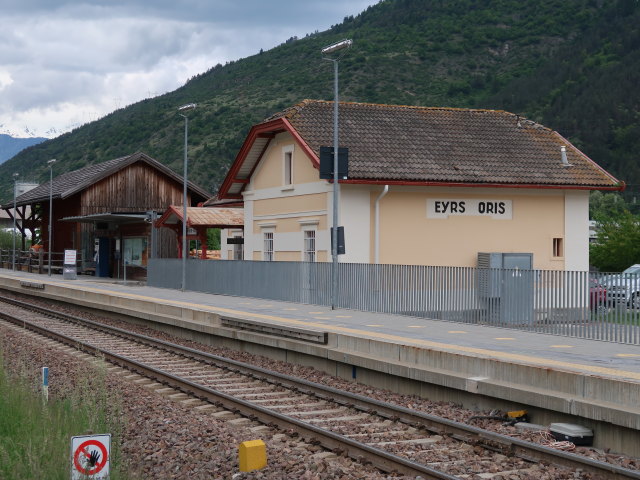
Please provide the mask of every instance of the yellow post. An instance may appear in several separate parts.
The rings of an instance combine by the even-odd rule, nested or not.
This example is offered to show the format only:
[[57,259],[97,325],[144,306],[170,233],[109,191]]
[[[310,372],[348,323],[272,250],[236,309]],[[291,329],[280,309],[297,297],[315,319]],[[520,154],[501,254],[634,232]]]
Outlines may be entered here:
[[267,464],[266,445],[262,440],[253,440],[251,441],[246,441],[240,444],[239,449],[239,468],[241,472],[247,472],[264,468]]

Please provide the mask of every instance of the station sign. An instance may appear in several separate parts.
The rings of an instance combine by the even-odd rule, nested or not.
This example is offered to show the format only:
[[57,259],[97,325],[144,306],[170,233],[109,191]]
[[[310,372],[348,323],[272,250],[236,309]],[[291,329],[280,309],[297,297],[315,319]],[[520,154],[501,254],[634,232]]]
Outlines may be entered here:
[[74,436],[71,440],[71,480],[104,479],[109,479],[110,457],[110,450],[111,434],[101,434],[97,435]]
[[512,200],[474,199],[430,199],[427,199],[427,218],[436,219],[445,219],[454,216],[480,216],[489,217],[493,219],[508,220],[512,220]]

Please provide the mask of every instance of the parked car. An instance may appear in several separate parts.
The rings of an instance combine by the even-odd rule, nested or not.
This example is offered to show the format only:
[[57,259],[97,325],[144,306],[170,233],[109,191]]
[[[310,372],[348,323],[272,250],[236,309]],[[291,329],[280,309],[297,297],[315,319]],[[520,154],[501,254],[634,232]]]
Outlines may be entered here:
[[607,291],[605,286],[599,283],[597,279],[593,277],[589,279],[589,307],[592,312],[601,313],[606,313],[609,308],[609,302],[607,298]]
[[607,292],[607,300],[612,304],[629,306],[629,308],[640,309],[640,264],[634,264],[619,274],[605,275],[602,280]]

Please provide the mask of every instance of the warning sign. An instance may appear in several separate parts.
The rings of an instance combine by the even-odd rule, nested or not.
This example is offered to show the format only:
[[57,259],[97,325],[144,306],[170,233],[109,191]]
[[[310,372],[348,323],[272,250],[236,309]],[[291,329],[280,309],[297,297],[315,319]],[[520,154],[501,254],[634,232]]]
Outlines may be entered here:
[[71,444],[71,480],[92,479],[106,479],[109,475],[110,453],[110,446],[111,434],[98,435],[78,436],[72,437]]

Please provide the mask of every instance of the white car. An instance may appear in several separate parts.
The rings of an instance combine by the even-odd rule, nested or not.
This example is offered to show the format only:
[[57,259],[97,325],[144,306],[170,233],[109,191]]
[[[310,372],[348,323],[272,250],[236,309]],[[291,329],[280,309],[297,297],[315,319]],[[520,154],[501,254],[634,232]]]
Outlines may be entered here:
[[635,264],[618,274],[608,275],[601,280],[605,285],[607,292],[607,299],[610,304],[620,304],[627,305],[631,308],[640,309],[640,264]]

